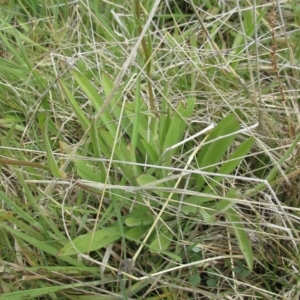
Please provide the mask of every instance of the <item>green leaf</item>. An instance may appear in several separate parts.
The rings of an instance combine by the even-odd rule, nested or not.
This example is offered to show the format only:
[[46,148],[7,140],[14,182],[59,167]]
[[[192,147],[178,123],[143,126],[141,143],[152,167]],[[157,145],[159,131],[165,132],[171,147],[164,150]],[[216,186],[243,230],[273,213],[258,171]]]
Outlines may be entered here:
[[225,213],[227,219],[229,223],[231,223],[238,241],[239,247],[243,254],[245,258],[248,267],[251,272],[252,272],[253,268],[253,254],[251,244],[248,237],[241,220],[237,213],[233,208],[229,208]]
[[212,287],[213,287],[217,284],[218,280],[215,278],[211,278],[206,281],[207,285],[207,286]]
[[142,236],[146,233],[149,228],[149,226],[145,226],[141,225],[142,226],[138,226],[130,228],[126,233],[126,238],[127,238],[134,241],[138,241],[141,237]]
[[150,251],[153,253],[160,253],[160,251],[165,250],[167,250],[169,246],[172,241],[173,235],[167,228],[162,228],[161,230],[157,230],[157,234],[150,244]]
[[[264,16],[265,16],[266,8],[265,9],[255,10],[255,14],[255,16],[253,10],[248,10],[243,12],[243,22],[244,24],[245,32],[241,32],[237,31],[236,34],[234,41],[232,45],[232,49],[235,49],[235,54],[233,55],[239,56],[241,51],[243,51],[245,40],[245,36],[247,36],[247,38],[252,38],[254,33],[256,29],[260,27],[260,23]],[[237,69],[239,64],[239,60],[232,60],[231,67],[235,70]],[[256,26],[258,27],[254,27],[255,23],[253,21],[255,17],[256,21]],[[258,12],[260,14],[256,14]]]
[[[149,143],[145,140],[142,137],[139,141],[140,143],[139,150],[142,152],[144,157],[148,156],[149,158],[149,163],[155,164],[158,160],[159,154],[161,154],[157,151],[157,147],[151,145],[154,145],[150,143]],[[140,150],[141,148],[142,146],[143,148],[143,150]]]
[[[106,96],[107,97],[109,96],[112,90],[113,90],[114,84],[113,80],[104,72],[102,72],[101,80],[103,89]],[[118,118],[119,117],[120,117],[121,108],[119,109],[115,109],[122,106],[118,105],[117,104],[120,96],[118,92],[116,93],[115,93],[110,103],[110,106],[113,107],[113,112],[114,112],[118,113],[114,115]]]
[[119,226],[112,226],[112,227],[99,230],[93,233],[93,232],[88,233],[77,237],[73,241],[66,244],[57,254],[58,256],[73,255],[78,253],[78,251],[82,253],[86,253],[90,251],[94,251],[102,248],[107,246],[112,243],[120,239],[122,236],[120,232]]
[[[125,153],[127,150],[127,143],[126,143],[124,138],[120,138],[117,143],[114,149],[114,155],[115,159],[117,159],[121,161],[126,161],[125,157]],[[110,149],[113,149],[114,144],[115,142],[116,136],[112,135],[111,134],[111,133],[105,130],[101,130],[100,133],[100,134],[105,142],[106,146]]]
[[[21,239],[27,243],[25,244],[31,245],[40,251],[43,252],[50,254],[50,255],[55,257],[56,256],[57,248],[53,247],[56,246],[55,243],[45,240],[44,241],[31,236],[26,233],[21,232],[19,229],[15,229],[10,226],[5,225],[4,222],[0,223],[0,228],[2,228],[7,231],[10,232],[13,237],[17,237]],[[68,257],[62,257],[61,260],[66,262],[69,264],[76,266],[82,266],[82,263],[75,259]]]
[[250,275],[252,273],[248,270],[243,268],[240,273],[240,277],[241,276],[244,278]]
[[133,164],[126,164],[125,167],[124,172],[129,181],[133,180],[135,178],[143,173],[141,167],[136,164],[136,153],[135,146],[134,148],[131,144],[127,144],[127,145],[126,149],[124,153],[126,162],[130,162]]
[[[167,148],[179,142],[182,138],[183,134],[185,131],[188,125],[187,121],[183,118],[188,118],[191,114],[193,111],[194,103],[194,99],[190,98],[187,103],[185,108],[183,103],[181,101],[179,104],[177,108],[178,113],[174,112],[173,116],[171,116],[171,121],[164,140],[163,147],[163,151]],[[169,151],[172,152],[174,151]]]
[[84,131],[85,131],[89,128],[90,124],[89,120],[87,118],[75,99],[65,83],[64,83],[62,79],[59,79],[59,82],[67,97],[67,99],[73,110],[78,120]]
[[76,81],[85,93],[96,111],[100,110],[102,105],[103,105],[103,100],[94,86],[90,80],[83,74],[74,69],[73,68],[72,73]]
[[[235,203],[236,202],[225,199],[223,199],[219,201],[214,205],[212,206],[211,210],[213,215],[216,215],[221,213],[225,211],[229,208],[233,206]],[[226,197],[229,198],[236,198],[237,196],[237,192],[232,188],[227,192]]]
[[144,213],[141,213],[139,209],[130,214],[127,218],[126,216],[125,222],[127,226],[132,227],[149,225],[153,223],[153,217]]
[[[84,161],[80,159],[77,159],[73,157],[72,160],[74,163],[76,167],[77,173],[78,174],[80,178],[91,181],[98,182],[103,182],[103,177],[104,179],[105,174],[100,174],[95,172],[95,167]],[[68,154],[71,154],[73,151],[71,147],[67,144],[61,141],[59,141],[60,146],[63,151]],[[75,153],[76,156],[79,153]]]
[[[67,289],[71,289],[82,288],[86,286],[88,284],[85,282],[81,282],[77,283],[67,284],[62,284],[51,286],[41,287],[43,288],[28,289],[21,291],[14,292],[2,294],[0,297],[0,299],[7,300],[17,300],[32,299],[45,298],[40,296],[46,295],[45,296],[45,297],[49,296],[49,294],[58,292]],[[97,281],[99,285],[103,283],[103,281]],[[93,283],[96,284],[96,282]]]
[[[251,137],[239,145],[239,146],[228,158],[223,164],[218,171],[219,174],[231,174],[240,163],[244,157],[244,156],[248,154],[252,146],[254,141],[254,137]],[[214,187],[216,187],[217,183],[221,181],[224,177],[219,176],[215,176],[210,182],[210,184],[205,188],[204,192],[206,193],[212,191],[213,191]]]
[[199,212],[203,218],[203,221],[204,219],[205,223],[210,224],[216,223],[216,219],[210,214],[209,214],[207,210],[203,208],[199,208]]
[[[142,103],[140,99],[139,100],[137,95],[134,103],[126,103],[125,108],[125,112],[126,118],[131,122],[129,123],[134,125],[137,128],[132,128],[132,131],[128,130],[128,134],[133,138],[133,134],[136,134],[134,130],[138,130],[138,132],[139,136],[145,140],[149,140],[151,143],[152,139],[152,136],[148,134],[149,132],[148,117],[146,114],[146,108],[144,103]],[[137,117],[135,113],[139,112],[139,116]],[[136,120],[136,116],[138,119],[138,123]],[[140,143],[137,143],[137,147],[138,145]]]
[[165,138],[167,130],[168,127],[169,129],[168,119],[169,121],[168,106],[169,106],[167,98],[168,100],[169,98],[169,85],[168,81],[164,82],[163,85],[164,87],[162,100],[161,107],[161,113],[159,119],[158,137],[159,139],[160,144],[163,145]]
[[211,197],[199,196],[192,196],[188,197],[184,200],[184,204],[182,206],[181,210],[184,214],[188,215],[189,214],[194,214],[199,213],[199,209],[204,203],[208,202],[215,201],[218,196],[217,194],[213,194],[212,192]]
[[140,87],[140,76],[138,76],[138,77],[136,80],[136,87],[134,103],[135,103],[135,110],[134,115],[135,117],[133,122],[133,126],[131,138],[131,144],[133,145],[134,149],[137,147],[139,134],[137,133],[139,132],[140,120],[141,110],[140,112],[141,106],[141,101],[140,92],[141,94]]
[[189,284],[190,282],[193,286],[197,286],[201,281],[201,278],[199,274],[195,273],[193,274],[189,277]]
[[47,155],[48,165],[51,172],[54,177],[59,178],[67,178],[67,175],[63,172],[60,169],[57,164],[53,154],[48,136],[48,128],[47,126],[48,120],[43,117],[41,117],[40,120],[40,124],[42,127],[43,134],[43,138]]
[[[233,133],[239,129],[239,123],[233,114],[231,114],[226,117],[213,129],[208,138],[205,144],[200,151],[197,158],[198,166],[201,170],[208,172],[213,172],[216,168],[215,164],[219,162],[224,155],[235,138],[235,134],[226,137],[222,137],[232,133]],[[197,189],[201,190],[205,182],[204,176],[199,175],[197,182]],[[213,141],[210,144],[209,141]]]
[[163,183],[155,184],[157,182],[157,180],[154,176],[146,174],[142,174],[136,178],[136,180],[139,186],[149,185],[156,184],[154,185],[153,185],[153,189],[151,191],[156,194],[163,197],[167,198],[169,194],[170,193],[162,191],[156,190],[155,191],[155,186],[158,187],[166,187]]
[[[100,110],[104,102],[102,98],[92,83],[86,76],[79,72],[75,70],[72,70],[75,79],[86,95],[91,102],[96,111],[96,112]],[[105,124],[105,126],[111,134],[111,135],[115,137],[117,132],[117,126],[109,110],[105,110],[103,114],[101,116],[101,123]]]
[[155,236],[150,245],[149,248],[152,254],[153,253],[160,253],[164,255],[169,256],[170,258],[180,262],[182,261],[182,258],[176,254],[167,250],[169,247],[172,241],[173,236],[171,232],[166,229],[162,231],[164,232],[160,232],[156,235]]

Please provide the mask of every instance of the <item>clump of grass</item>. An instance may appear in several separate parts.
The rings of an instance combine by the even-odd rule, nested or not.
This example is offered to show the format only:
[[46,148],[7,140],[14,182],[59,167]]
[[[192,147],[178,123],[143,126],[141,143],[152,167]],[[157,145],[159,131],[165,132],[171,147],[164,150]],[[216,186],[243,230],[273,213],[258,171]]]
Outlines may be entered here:
[[260,2],[253,6],[248,3],[220,5],[218,1],[203,2],[117,1],[100,5],[98,0],[66,4],[56,1],[38,3],[28,0],[23,2],[6,1],[1,12],[1,61],[0,68],[2,101],[0,162],[1,166],[1,260],[2,266],[1,289],[2,299],[88,299],[226,299],[240,297],[250,299],[298,299],[299,231],[299,113],[297,93],[298,79],[299,41],[295,30],[297,5]]

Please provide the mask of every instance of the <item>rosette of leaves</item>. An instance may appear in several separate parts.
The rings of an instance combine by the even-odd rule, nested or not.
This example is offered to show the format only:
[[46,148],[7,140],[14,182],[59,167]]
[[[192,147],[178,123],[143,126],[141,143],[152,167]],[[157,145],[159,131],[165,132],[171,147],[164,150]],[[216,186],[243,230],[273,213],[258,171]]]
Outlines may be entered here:
[[[221,213],[225,214],[227,221],[231,222],[241,249],[250,270],[252,269],[253,259],[251,246],[241,220],[230,198],[235,198],[239,196],[234,189],[229,188],[223,200],[218,200],[219,194],[218,187],[226,175],[231,174],[241,162],[244,156],[249,152],[253,142],[253,138],[247,138],[236,147],[233,146],[239,127],[239,122],[233,113],[222,119],[212,130],[190,164],[189,169],[199,170],[213,174],[208,177],[203,173],[194,172],[185,186],[176,186],[177,179],[176,172],[170,178],[170,169],[176,165],[174,158],[180,155],[185,147],[172,147],[184,140],[184,135],[190,127],[188,121],[195,109],[195,98],[190,98],[173,106],[167,100],[169,95],[166,87],[164,98],[159,105],[159,113],[149,112],[141,93],[141,79],[137,75],[135,89],[130,101],[125,101],[122,92],[117,90],[106,108],[98,118],[89,118],[76,99],[76,93],[72,92],[64,81],[60,80],[61,87],[83,131],[87,133],[88,151],[93,157],[111,159],[110,170],[104,162],[88,163],[79,159],[71,158],[79,178],[103,184],[108,176],[109,187],[104,194],[111,200],[110,207],[117,217],[116,221],[101,221],[97,230],[80,236],[74,236],[72,242],[68,243],[59,251],[59,255],[74,255],[79,251],[84,253],[106,247],[110,244],[122,239],[141,243],[155,221],[157,228],[150,233],[145,245],[150,251],[163,254],[180,262],[181,256],[169,251],[177,226],[178,215],[199,217],[210,224],[214,224],[215,216]],[[89,101],[96,116],[106,102],[104,98],[109,96],[113,89],[114,82],[112,78],[103,72],[98,80],[101,82],[104,96],[99,93],[86,72],[73,70],[74,89],[85,95]],[[169,211],[161,214],[159,223],[156,218],[159,211],[164,206],[164,201],[168,201],[173,210],[173,214]],[[193,191],[193,195],[187,195],[182,200],[180,193],[172,192],[175,187],[179,189]],[[62,147],[66,153],[71,153],[70,146],[62,142]],[[80,147],[75,154],[82,154]],[[226,160],[222,160],[227,153]],[[201,195],[194,194],[201,191]]]

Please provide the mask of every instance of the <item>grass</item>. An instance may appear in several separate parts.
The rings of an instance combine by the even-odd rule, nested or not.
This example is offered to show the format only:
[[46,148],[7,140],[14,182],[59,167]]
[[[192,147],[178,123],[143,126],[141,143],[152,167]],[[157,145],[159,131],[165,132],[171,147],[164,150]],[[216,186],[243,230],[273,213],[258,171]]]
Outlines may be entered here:
[[299,299],[300,291],[299,272],[299,124],[299,9],[295,0],[283,3],[262,1],[251,2],[215,1],[65,1],[3,0],[1,4],[0,58],[1,98],[0,131],[1,197],[0,223],[1,299],[291,299]]

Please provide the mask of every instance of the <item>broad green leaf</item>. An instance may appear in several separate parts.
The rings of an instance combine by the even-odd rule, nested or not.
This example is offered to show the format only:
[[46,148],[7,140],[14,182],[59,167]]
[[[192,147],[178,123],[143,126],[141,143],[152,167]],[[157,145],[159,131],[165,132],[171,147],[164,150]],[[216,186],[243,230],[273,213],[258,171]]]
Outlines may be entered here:
[[[162,118],[166,125],[168,124],[168,128],[166,128],[166,134],[161,151],[164,155],[160,155],[160,159],[157,163],[161,164],[164,166],[170,167],[172,165],[172,161],[174,154],[179,149],[174,149],[166,151],[165,150],[181,141],[184,134],[188,126],[187,118],[192,114],[194,106],[194,98],[189,98],[186,103],[180,102],[177,107],[177,111],[175,111],[171,114],[169,119],[167,118]],[[160,177],[167,177],[167,170],[161,168],[160,173]],[[160,132],[162,129],[160,126]]]
[[130,240],[136,241],[136,242],[146,233],[149,228],[149,226],[142,225],[140,226],[136,226],[129,229],[126,233],[126,238]]
[[[169,147],[179,142],[179,141],[182,137],[182,133],[186,130],[187,125],[182,116],[181,116],[176,113],[173,113],[175,114],[171,116],[170,121],[169,128],[166,128],[167,132],[165,138],[163,142],[163,148],[162,150],[164,151]],[[178,105],[182,106],[182,102]],[[173,152],[175,151],[171,151],[169,152]]]
[[[218,171],[219,174],[231,174],[234,170],[240,163],[244,156],[248,154],[253,144],[255,138],[251,137],[245,141],[241,144],[239,146],[228,158],[222,165]],[[209,192],[213,190],[217,185],[217,183],[221,181],[224,177],[219,176],[215,176],[210,182],[210,183],[203,192]]]
[[78,254],[78,251],[82,253],[86,253],[90,251],[94,251],[102,248],[107,246],[112,243],[119,240],[122,236],[120,232],[119,226],[112,226],[112,227],[99,230],[93,233],[92,232],[76,237],[72,242],[68,242],[57,254],[59,256],[68,256]]
[[[122,92],[119,91],[115,91],[111,100],[109,104],[109,112],[113,117],[117,121],[121,120],[120,125],[123,131],[126,132],[132,139],[132,120],[126,116],[126,108],[131,107],[132,109],[131,115],[132,114],[134,114],[134,119],[139,117],[135,115],[133,108],[134,103],[126,103],[125,101],[125,110],[123,110],[124,102],[126,99],[123,94],[123,90]],[[114,82],[109,75],[102,71],[101,77],[101,81],[104,92],[106,96],[106,97],[110,96],[111,92],[112,91],[114,86]],[[124,86],[126,86],[126,82],[125,81]]]
[[97,182],[103,182],[103,176],[102,176],[94,171],[95,169],[96,168],[79,160],[74,161],[74,162],[77,168],[77,172],[80,178],[84,179],[85,180]]
[[94,118],[91,123],[90,133],[91,141],[92,144],[94,157],[99,158],[101,158],[101,152],[100,147],[99,136],[97,126],[97,122]]
[[156,146],[159,150],[160,148],[158,138],[158,130],[159,120],[155,115],[154,113],[150,112],[148,115],[148,121],[150,134],[149,135],[149,142],[155,144],[152,146]]
[[[212,131],[209,136],[205,144],[200,151],[198,158],[198,164],[200,168],[202,168],[218,162],[220,161],[224,154],[227,150],[229,146],[235,138],[234,134],[228,137],[220,138],[221,137],[228,134],[233,133],[239,129],[239,124],[237,120],[233,114],[230,114],[222,120],[220,122]],[[216,167],[211,167],[209,168],[205,168],[205,171],[211,170]],[[218,138],[221,139],[211,142],[208,142]]]
[[[215,164],[219,162],[224,155],[235,138],[235,134],[222,138],[220,137],[233,133],[239,129],[239,123],[233,114],[231,114],[226,117],[213,129],[208,138],[205,145],[203,146],[198,155],[197,162],[198,160],[198,167],[204,171],[209,172],[213,172],[216,168]],[[197,189],[201,190],[205,182],[204,177],[199,174],[197,182]],[[218,139],[210,143],[208,142],[213,140]]]
[[193,286],[197,286],[201,281],[201,278],[199,274],[197,273],[195,273],[189,276],[189,283],[193,285]]
[[[101,138],[98,132],[97,126],[97,122],[94,118],[91,123],[90,134],[91,142],[93,149],[93,156],[96,158],[101,158],[104,154],[104,157],[108,157],[108,153],[109,153],[108,149],[104,146],[104,143],[100,141],[102,139]],[[106,167],[104,162],[98,161],[97,160],[96,164],[99,168],[100,177],[100,181],[96,180],[99,182],[104,182],[106,178]]]
[[211,197],[199,196],[192,196],[188,197],[184,200],[184,204],[182,205],[181,210],[184,214],[188,215],[189,214],[194,214],[199,213],[199,209],[201,208],[203,204],[208,202],[215,201],[218,196],[217,194],[211,194]]
[[163,229],[162,231],[158,233],[152,241],[149,247],[151,253],[161,253],[161,254],[169,256],[171,258],[181,262],[181,257],[167,250],[169,247],[172,241],[173,235],[168,229]]
[[187,121],[183,118],[187,118],[192,114],[194,106],[194,98],[190,98],[185,105],[181,102],[180,102],[177,108],[178,113],[176,112],[170,117],[171,121],[164,140],[163,149],[164,150],[169,147],[179,142],[181,139],[188,125]]
[[235,203],[232,201],[227,200],[223,199],[221,200],[214,205],[211,209],[212,209],[212,213],[210,214],[215,215],[216,215],[225,211],[229,208],[233,206]]
[[[90,251],[94,251],[105,247],[114,242],[118,241],[122,236],[120,229],[119,224],[113,226],[109,228],[105,228],[97,231],[93,234],[92,232],[82,235],[76,238],[71,242],[67,243],[57,254],[59,256],[66,256],[73,255],[78,253],[74,247],[74,246],[82,253],[86,253]],[[142,235],[146,232],[149,226],[136,226],[138,227],[133,227],[129,229],[126,227],[123,228],[125,234],[125,238],[130,239],[128,240],[138,241]],[[92,236],[93,239],[91,243]]]
[[183,115],[186,119],[187,118],[191,117],[194,111],[195,105],[195,103],[196,99],[194,98],[188,98],[186,102],[186,106],[184,110]]
[[241,220],[236,211],[232,208],[228,208],[228,209],[225,213],[227,219],[233,228],[238,241],[239,247],[243,254],[245,258],[248,267],[251,272],[252,272],[253,268],[253,254],[251,244],[243,225]]
[[125,220],[126,225],[130,227],[134,227],[139,226],[137,227],[148,225],[153,223],[153,217],[144,213],[141,213],[139,209],[129,215]]
[[152,192],[163,197],[167,198],[169,194],[169,193],[163,191],[155,190],[155,187],[167,187],[162,183],[156,184],[157,180],[155,177],[147,174],[142,174],[136,178],[138,185],[142,187],[143,186],[155,184],[154,186],[153,185],[153,189],[151,189]]

